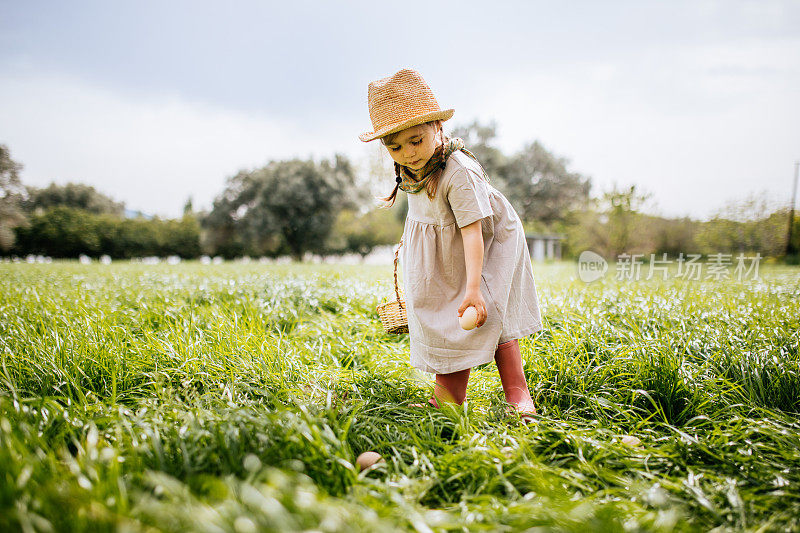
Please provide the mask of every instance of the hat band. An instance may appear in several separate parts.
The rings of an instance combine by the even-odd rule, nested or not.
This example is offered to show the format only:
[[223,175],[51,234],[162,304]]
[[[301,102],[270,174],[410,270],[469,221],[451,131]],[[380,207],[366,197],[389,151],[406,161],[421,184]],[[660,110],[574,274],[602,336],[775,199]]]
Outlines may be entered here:
[[449,110],[429,112],[424,114],[419,114],[410,118],[389,124],[385,124],[380,127],[374,125],[374,131],[361,134],[359,137],[362,141],[366,142],[421,124],[438,120],[445,121],[451,118],[454,113],[454,109],[447,109]]

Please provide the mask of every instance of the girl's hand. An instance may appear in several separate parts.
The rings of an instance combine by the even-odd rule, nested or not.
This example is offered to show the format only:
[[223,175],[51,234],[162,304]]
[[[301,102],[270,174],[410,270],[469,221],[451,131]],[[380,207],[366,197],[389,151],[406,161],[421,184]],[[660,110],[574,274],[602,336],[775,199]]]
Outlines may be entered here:
[[479,289],[474,290],[467,290],[463,300],[458,310],[458,316],[461,317],[464,311],[470,306],[474,306],[477,312],[477,322],[476,327],[482,326],[485,322],[487,318],[487,314],[484,300]]

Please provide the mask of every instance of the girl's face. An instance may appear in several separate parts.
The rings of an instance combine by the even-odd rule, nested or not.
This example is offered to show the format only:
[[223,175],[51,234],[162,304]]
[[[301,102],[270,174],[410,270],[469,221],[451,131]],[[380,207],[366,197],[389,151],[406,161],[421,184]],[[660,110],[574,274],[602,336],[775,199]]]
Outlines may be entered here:
[[439,129],[431,122],[411,127],[386,137],[382,140],[393,160],[399,164],[408,168],[415,172],[422,169],[431,157],[440,143]]

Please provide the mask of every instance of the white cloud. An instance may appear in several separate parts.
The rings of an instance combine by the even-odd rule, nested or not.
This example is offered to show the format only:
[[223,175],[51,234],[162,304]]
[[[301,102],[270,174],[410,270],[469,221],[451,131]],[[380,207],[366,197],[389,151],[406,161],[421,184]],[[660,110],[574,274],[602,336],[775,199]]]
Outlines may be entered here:
[[[433,83],[441,104],[458,110],[452,124],[466,124],[474,117],[497,120],[501,146],[507,153],[536,138],[557,154],[571,158],[572,168],[593,178],[596,192],[614,184],[636,184],[651,193],[664,215],[708,216],[728,201],[761,191],[788,200],[794,161],[800,157],[800,105],[795,95],[800,84],[800,40],[770,40],[673,46],[668,44],[609,55],[600,60],[532,66],[523,63],[514,72],[463,72]],[[177,215],[190,194],[198,207],[206,207],[223,188],[225,178],[242,168],[259,167],[269,160],[298,156],[329,157],[336,151],[352,156],[366,176],[377,145],[364,145],[355,137],[368,126],[365,101],[332,102],[328,115],[289,121],[164,94],[146,95],[122,93],[62,75],[34,75],[33,65],[16,66],[0,83],[0,143],[9,144],[13,157],[24,164],[23,182],[33,185],[71,181],[89,183],[127,203],[130,208],[166,215]],[[376,191],[387,193],[393,182],[384,176],[377,182]],[[303,116],[302,108],[291,108],[284,115]]]
[[15,160],[23,163],[22,180],[27,185],[44,186],[53,181],[60,183],[71,181],[91,184],[103,192],[126,202],[127,207],[165,216],[178,216],[184,203],[191,194],[197,207],[209,206],[213,197],[223,189],[225,178],[234,174],[240,169],[261,166],[269,160],[332,153],[347,146],[338,139],[310,133],[292,125],[266,117],[234,111],[200,102],[192,102],[173,96],[148,97],[124,95],[63,76],[19,76],[5,78],[0,86],[0,142],[8,145]]
[[532,75],[509,74],[479,115],[496,118],[505,150],[517,149],[523,142],[539,139],[551,150],[572,160],[572,168],[593,177],[597,192],[614,184],[637,184],[651,193],[663,214],[708,217],[728,200],[761,191],[788,202],[794,160],[800,157],[800,103],[796,97],[800,81],[800,41],[734,43],[730,45],[668,47],[630,52],[629,56],[601,63],[568,64],[558,69]]

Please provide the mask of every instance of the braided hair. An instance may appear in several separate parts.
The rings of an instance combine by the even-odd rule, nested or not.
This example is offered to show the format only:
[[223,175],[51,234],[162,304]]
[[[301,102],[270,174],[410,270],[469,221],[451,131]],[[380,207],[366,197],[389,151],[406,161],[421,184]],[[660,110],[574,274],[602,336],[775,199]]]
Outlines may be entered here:
[[[394,164],[396,185],[390,195],[381,199],[388,204],[384,207],[392,207],[395,203],[401,181],[402,181],[401,172],[401,166],[395,162]],[[442,172],[441,169],[431,176],[426,184],[426,192],[430,200],[433,199],[436,193],[438,182]],[[436,134],[439,134],[441,138],[441,143],[440,147],[444,147],[450,139],[445,135],[440,119],[423,124],[432,124],[436,129]],[[393,139],[396,134],[390,134],[380,139],[385,146]]]

